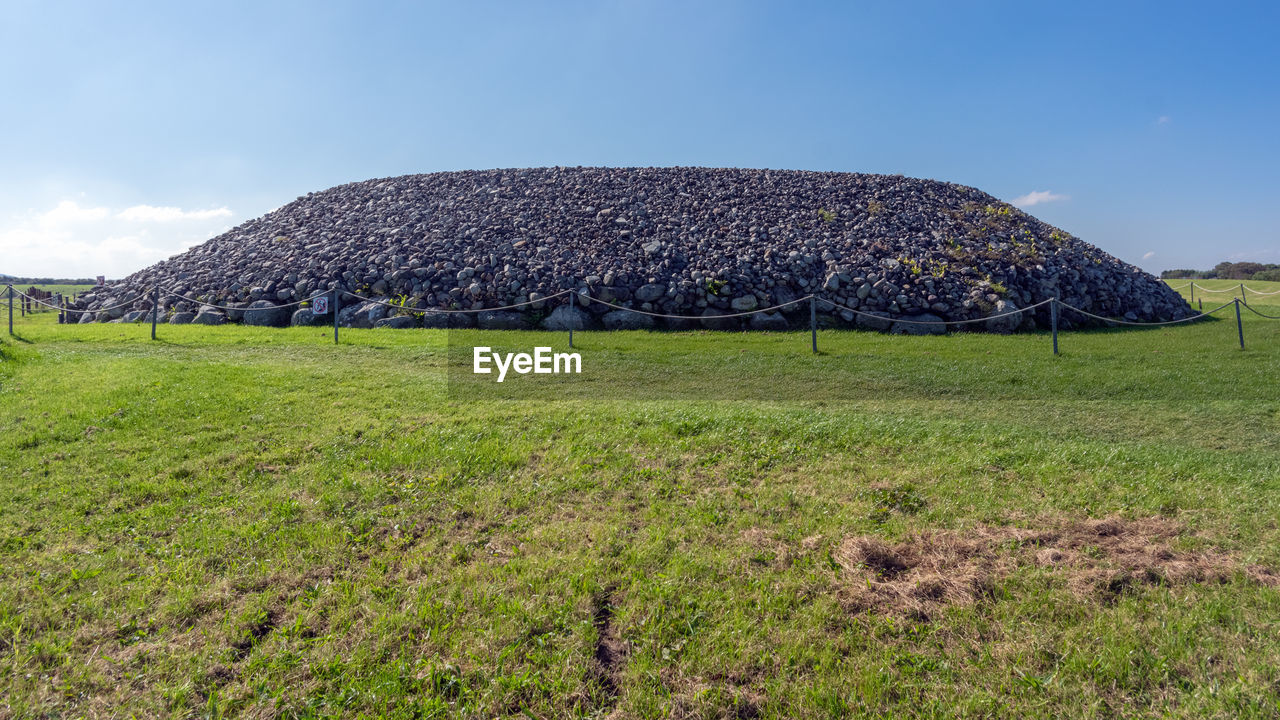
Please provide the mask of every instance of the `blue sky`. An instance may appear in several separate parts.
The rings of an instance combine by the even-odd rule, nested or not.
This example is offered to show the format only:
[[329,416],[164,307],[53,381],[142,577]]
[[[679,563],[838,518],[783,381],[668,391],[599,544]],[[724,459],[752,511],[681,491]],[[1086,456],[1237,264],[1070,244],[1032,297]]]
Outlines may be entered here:
[[0,6],[0,273],[122,276],[311,191],[373,177],[457,169],[554,165],[705,165],[899,173],[975,185],[1146,269],[1208,267],[1223,259],[1280,262],[1280,3],[792,2],[639,2],[256,3],[10,2]]

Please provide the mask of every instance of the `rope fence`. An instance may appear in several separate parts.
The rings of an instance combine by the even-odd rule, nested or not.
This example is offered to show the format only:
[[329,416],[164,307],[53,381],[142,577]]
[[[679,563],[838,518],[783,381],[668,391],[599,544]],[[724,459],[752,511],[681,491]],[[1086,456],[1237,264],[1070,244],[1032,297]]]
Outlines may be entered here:
[[[167,294],[167,298],[176,298],[199,305],[201,307],[208,307],[228,312],[243,312],[252,308],[239,307],[235,308],[219,305],[182,295],[172,291],[161,289]],[[329,294],[329,292],[325,292],[315,294],[302,300],[276,305],[273,307],[280,308],[287,308],[301,305],[310,302],[319,297],[323,297]]]
[[1183,285],[1175,286],[1167,286],[1173,290],[1180,290],[1189,288],[1198,289],[1204,292],[1217,294],[1230,293],[1234,293],[1238,291],[1252,293],[1259,296],[1267,296],[1280,295],[1280,290],[1272,291],[1269,292],[1257,290],[1242,283],[1229,289],[1211,289],[1192,281]]
[[[151,306],[140,311],[151,320],[151,339],[156,339],[161,296],[171,303],[175,299],[226,312],[246,313],[295,307],[324,298],[331,298],[335,344],[339,342],[339,313],[346,298],[415,314],[475,314],[508,310],[537,305],[568,295],[568,307],[572,310],[578,302],[589,304],[594,303],[618,310],[656,318],[696,321],[709,321],[731,319],[778,311],[808,302],[813,353],[817,353],[817,305],[862,318],[872,318],[876,324],[894,324],[948,327],[987,322],[1024,314],[1049,305],[1054,356],[1059,354],[1059,318],[1063,312],[1072,312],[1111,326],[1144,327],[1160,327],[1188,323],[1205,318],[1234,305],[1240,349],[1245,349],[1241,307],[1265,319],[1280,320],[1280,315],[1269,315],[1254,308],[1241,298],[1235,298],[1210,310],[1176,320],[1148,322],[1139,322],[1101,316],[1064,302],[1055,297],[1001,314],[962,320],[915,320],[859,310],[812,294],[781,304],[739,312],[710,315],[673,315],[626,307],[573,290],[563,290],[547,296],[499,307],[462,309],[444,308],[413,308],[337,289],[314,294],[304,299],[263,308],[221,306],[157,286],[149,293],[143,292],[126,301],[91,310],[77,310],[68,306],[60,294],[57,303],[50,303],[22,292],[9,285],[7,295],[9,335],[14,335],[13,316],[15,298],[22,298],[24,309],[27,302],[58,311],[60,323],[67,322],[72,315],[94,314],[132,306],[150,295]],[[1182,287],[1218,293],[1235,292],[1235,290],[1209,290],[1192,282]],[[573,347],[574,318],[569,318],[569,347]],[[1250,290],[1259,295],[1280,295],[1280,291],[1265,293],[1241,285],[1240,291]]]
[[1186,284],[1178,286],[1167,286],[1176,291],[1180,291],[1184,289],[1189,289],[1191,302],[1197,302],[1196,289],[1200,290],[1202,295],[1207,294],[1223,294],[1234,295],[1238,293],[1242,302],[1247,305],[1249,293],[1259,297],[1263,297],[1280,295],[1280,290],[1272,291],[1262,291],[1249,287],[1242,282],[1229,289],[1213,289],[1202,286],[1194,281],[1190,281]]

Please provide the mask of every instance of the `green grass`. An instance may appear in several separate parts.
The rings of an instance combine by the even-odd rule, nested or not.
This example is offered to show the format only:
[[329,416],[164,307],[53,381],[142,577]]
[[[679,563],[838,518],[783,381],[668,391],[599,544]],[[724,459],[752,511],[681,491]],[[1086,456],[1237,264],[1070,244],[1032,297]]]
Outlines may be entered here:
[[[1169,329],[1064,333],[1055,359],[1048,335],[899,337],[857,332],[820,332],[821,355],[808,353],[808,333],[576,333],[584,375],[514,377],[500,385],[446,365],[470,343],[526,350],[537,344],[565,348],[564,334],[346,330],[336,348],[328,329],[162,326],[156,343],[145,325],[56,326],[49,315],[24,319],[0,349],[0,716],[471,717],[1275,717],[1280,708],[1280,592],[1245,572],[1252,565],[1280,570],[1280,323],[1244,314],[1245,351],[1238,350],[1234,314],[1221,319]],[[1165,519],[1179,527],[1174,549],[1229,558],[1238,571],[1216,582],[1137,582],[1113,595],[1075,592],[1065,570],[1014,562],[977,602],[944,604],[925,616],[849,602],[869,580],[839,562],[845,538],[870,537],[894,544],[922,532],[1041,526],[1106,517]]]
[[[13,284],[15,295],[15,316],[22,317],[18,305],[22,300],[16,293],[29,291],[33,287],[56,294],[61,293],[69,299],[73,296],[85,292],[95,286],[89,285],[47,284],[34,285],[27,283]],[[7,314],[3,321],[7,323],[8,302],[7,295],[7,285],[0,282],[0,312]],[[36,314],[56,314],[55,309],[34,303],[32,311]],[[52,301],[44,301],[53,304]]]
[[[32,287],[54,293],[62,293],[68,296],[85,292],[93,288],[95,286],[88,285],[50,284],[32,285],[29,283],[17,283],[13,285],[15,292],[26,292]],[[7,286],[0,284],[0,293],[7,292]]]
[[[1272,305],[1280,305],[1280,282],[1272,281],[1245,281],[1221,279],[1198,279],[1194,281],[1197,286],[1194,298],[1205,302],[1205,309],[1210,309],[1235,298],[1241,297],[1241,284],[1245,286],[1244,299],[1249,303]],[[1192,288],[1186,286],[1192,281],[1188,279],[1169,279],[1164,282],[1177,289],[1183,297],[1192,300]],[[1261,296],[1257,293],[1278,293],[1274,295]],[[1208,287],[1209,291],[1201,290]]]

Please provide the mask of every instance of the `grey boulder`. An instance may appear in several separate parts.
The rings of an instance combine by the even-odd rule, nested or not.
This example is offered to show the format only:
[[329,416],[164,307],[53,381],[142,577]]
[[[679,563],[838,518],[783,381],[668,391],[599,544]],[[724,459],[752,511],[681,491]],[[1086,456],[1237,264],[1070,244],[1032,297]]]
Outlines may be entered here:
[[422,324],[424,328],[445,329],[461,329],[475,327],[476,319],[472,314],[451,312],[427,311],[422,314]]
[[765,331],[783,331],[788,329],[789,324],[786,318],[779,312],[764,312],[754,314],[750,316],[749,325],[751,329]]
[[201,308],[200,312],[196,314],[192,322],[196,324],[209,325],[219,325],[224,324],[227,320],[225,315],[215,309],[206,306]]
[[314,313],[311,308],[301,308],[294,312],[289,323],[294,326],[317,326],[326,325],[332,323],[332,314],[321,315]]
[[985,321],[984,326],[989,332],[1006,334],[1014,332],[1023,322],[1025,313],[1016,313],[1017,307],[1012,301],[1002,299],[997,302],[991,314],[995,316],[1003,315],[1003,317],[991,317]]
[[542,321],[541,325],[543,329],[551,331],[584,330],[591,326],[592,316],[578,307],[570,307],[564,304],[552,311],[549,316]]
[[904,317],[899,321],[894,323],[890,329],[891,334],[902,335],[937,335],[946,334],[948,326],[941,324],[944,320],[940,317],[929,313],[913,315]]
[[653,317],[641,313],[625,310],[615,310],[602,315],[601,322],[606,330],[633,330],[650,329],[654,327],[655,322]]
[[266,300],[261,300],[251,303],[243,313],[243,323],[252,326],[275,327],[283,327],[288,325],[290,320],[290,314],[287,308],[280,307]]
[[858,313],[855,323],[857,328],[881,331],[889,330],[893,323],[892,317],[888,313],[876,311]]
[[657,284],[646,284],[639,287],[634,294],[635,299],[640,302],[652,302],[662,297],[666,292],[666,286]]
[[715,309],[709,308],[702,313],[700,321],[703,327],[714,330],[728,330],[736,328],[739,323],[739,318],[721,318],[725,313]]
[[345,307],[339,312],[339,324],[345,327],[358,328],[372,328],[376,322],[388,316],[390,309],[385,305],[378,302],[367,301]]
[[483,311],[478,314],[477,321],[478,328],[492,330],[524,330],[529,329],[528,322],[522,313],[510,311]]
[[375,328],[407,329],[417,327],[417,320],[411,315],[398,315],[396,316],[388,317],[378,320],[374,325]]

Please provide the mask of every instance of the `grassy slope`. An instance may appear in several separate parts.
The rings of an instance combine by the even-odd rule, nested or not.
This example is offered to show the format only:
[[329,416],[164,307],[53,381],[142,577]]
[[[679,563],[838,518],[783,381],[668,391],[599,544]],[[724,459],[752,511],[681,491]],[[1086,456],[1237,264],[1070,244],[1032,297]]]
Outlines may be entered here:
[[[850,713],[914,716],[1273,716],[1280,711],[1280,593],[1239,576],[1222,584],[1140,585],[1111,599],[1073,594],[1058,571],[1021,565],[978,604],[951,606],[925,620],[851,608],[844,600],[860,580],[832,559],[843,538],[865,534],[895,541],[920,530],[1010,524],[1032,528],[1061,518],[1165,516],[1185,526],[1179,547],[1218,549],[1248,563],[1280,568],[1280,326],[1245,314],[1247,351],[1236,350],[1234,319],[1172,329],[1064,334],[1062,357],[1051,357],[1048,336],[906,338],[864,333],[821,333],[822,356],[807,353],[808,334],[577,334],[587,373],[578,378],[525,377],[498,385],[444,369],[447,335],[429,331],[347,331],[336,349],[325,329],[161,327],[161,342],[148,342],[146,326],[56,326],[40,315],[19,325],[21,339],[0,346],[0,494],[0,714],[325,716],[400,715],[836,716]],[[450,339],[526,349],[537,342],[564,347],[562,334],[456,333]]]

